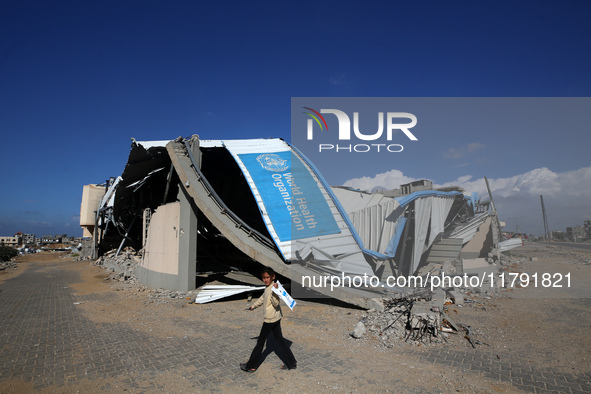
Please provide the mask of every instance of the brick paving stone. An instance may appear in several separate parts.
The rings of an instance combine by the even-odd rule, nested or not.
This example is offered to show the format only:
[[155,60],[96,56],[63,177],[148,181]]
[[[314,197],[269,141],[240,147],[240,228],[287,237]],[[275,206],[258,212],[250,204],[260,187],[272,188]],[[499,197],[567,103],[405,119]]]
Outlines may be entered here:
[[[247,359],[254,342],[248,346],[244,345],[243,333],[233,330],[221,331],[200,322],[174,321],[177,326],[206,333],[209,337],[207,341],[193,338],[157,338],[133,329],[122,323],[95,323],[86,318],[76,302],[93,301],[108,302],[114,300],[115,294],[93,294],[85,296],[75,296],[70,286],[81,281],[78,272],[62,269],[60,261],[28,269],[17,276],[0,283],[0,329],[0,380],[17,379],[33,382],[35,389],[75,382],[81,379],[103,377],[119,377],[131,385],[144,380],[145,376],[174,371],[180,366],[194,366],[199,379],[193,381],[200,387],[211,388],[223,381],[249,381],[237,365]],[[322,369],[332,373],[345,373],[345,360],[336,360],[334,355],[328,351],[324,353],[293,344],[294,351],[302,361],[299,366],[312,371]],[[270,341],[265,352],[268,361],[279,364],[279,360]],[[319,324],[310,319],[310,324]]]
[[[517,389],[530,392],[545,391],[567,392],[584,391],[591,388],[588,377],[584,374],[576,375],[541,369],[536,369],[529,361],[532,355],[510,354],[512,353],[498,354],[477,349],[459,350],[446,348],[442,350],[433,351],[429,350],[416,350],[408,351],[420,359],[432,363],[464,368],[464,364],[457,361],[463,360],[470,365],[470,370],[480,373],[484,376],[495,381],[499,381],[509,383]],[[536,352],[540,358],[540,354],[547,355],[547,352]]]
[[[133,329],[125,323],[114,322],[98,324],[88,319],[76,302],[96,301],[106,303],[120,299],[116,292],[76,296],[70,285],[81,282],[78,272],[64,269],[61,261],[31,267],[19,275],[0,283],[0,381],[15,379],[31,382],[36,390],[50,386],[77,382],[83,379],[115,377],[132,387],[139,387],[143,390],[157,390],[158,386],[147,380],[169,372],[175,373],[179,367],[192,368],[186,379],[199,390],[215,390],[220,383],[231,382],[253,390],[258,387],[256,378],[239,370],[238,365],[247,359],[255,341],[245,343],[244,331],[255,333],[259,325],[243,330],[220,330],[204,322],[174,319],[175,326],[188,332],[198,331],[207,338],[160,338]],[[498,354],[478,348],[462,350],[441,347],[426,349],[411,348],[400,351],[429,363],[445,365],[479,374],[493,380],[512,384],[516,389],[533,392],[548,392],[554,390],[561,392],[591,392],[590,375],[574,375],[538,369],[530,363],[531,358],[544,357],[545,352],[533,352],[527,355],[513,354]],[[347,374],[348,360],[339,359],[334,353],[319,351],[295,343],[291,346],[299,360],[298,372],[303,375],[322,370],[337,376]],[[280,364],[272,339],[264,353],[265,363]],[[309,316],[298,316],[298,323],[320,328],[322,323]],[[423,391],[398,381],[397,392]],[[105,385],[105,390],[115,388]]]

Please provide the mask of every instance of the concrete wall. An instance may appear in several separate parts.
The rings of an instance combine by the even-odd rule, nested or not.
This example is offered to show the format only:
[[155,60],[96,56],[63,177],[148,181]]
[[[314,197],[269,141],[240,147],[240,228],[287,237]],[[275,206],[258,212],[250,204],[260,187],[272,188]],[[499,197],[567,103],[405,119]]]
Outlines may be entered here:
[[98,186],[94,184],[83,185],[83,192],[80,213],[80,225],[83,230],[83,237],[91,238],[94,234],[94,232],[96,213],[101,199],[105,193],[105,186]]
[[196,279],[197,233],[197,219],[194,210],[181,189],[179,193],[179,201],[158,207],[151,217],[142,261],[136,269],[136,275],[139,281],[150,288],[161,288],[169,290],[187,291],[195,289]]
[[148,231],[148,236],[146,242],[144,256],[141,265],[147,270],[156,273],[174,275],[178,275],[179,236],[180,224],[180,202],[174,202],[158,207],[152,216]]
[[95,226],[95,211],[97,211],[99,203],[105,192],[105,186],[98,186],[93,184],[83,185],[83,192],[80,213],[80,226]]
[[492,220],[489,216],[479,227],[473,238],[463,247],[460,255],[462,258],[469,259],[473,258],[486,257],[493,245],[492,238],[491,229]]

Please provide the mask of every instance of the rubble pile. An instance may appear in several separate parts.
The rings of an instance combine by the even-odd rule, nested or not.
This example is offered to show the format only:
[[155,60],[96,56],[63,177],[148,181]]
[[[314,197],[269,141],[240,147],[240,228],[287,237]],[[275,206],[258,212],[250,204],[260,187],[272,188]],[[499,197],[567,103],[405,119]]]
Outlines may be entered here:
[[104,268],[110,274],[108,280],[119,281],[131,286],[127,288],[134,288],[138,292],[147,293],[143,304],[165,304],[173,302],[177,300],[185,300],[190,303],[193,303],[199,290],[189,291],[179,291],[160,289],[150,289],[146,286],[139,283],[135,274],[135,268],[139,265],[143,251],[136,252],[132,247],[127,247],[117,255],[115,249],[109,251],[95,261],[91,261],[90,264],[96,266]]
[[0,271],[7,271],[16,268],[18,263],[17,262],[16,260],[12,259],[11,260],[5,261],[0,262]]
[[80,256],[76,257],[76,261],[84,261],[89,260],[92,258],[93,246],[92,241],[89,239],[83,239],[81,243],[81,247],[79,248],[79,252]]
[[500,256],[500,264],[503,266],[508,266],[515,263],[520,262],[522,261],[517,259],[514,256],[502,254]]
[[189,301],[194,302],[198,291],[186,291],[188,292],[160,289],[150,289],[146,286],[139,283],[135,274],[136,267],[139,265],[143,251],[136,252],[132,247],[127,247],[117,255],[115,249],[109,251],[95,261],[93,261],[89,264],[104,268],[110,274],[109,280],[119,281],[132,286],[139,292],[146,292],[145,304],[164,304],[183,299]]
[[193,291],[186,291],[188,292],[169,290],[159,289],[149,290],[144,286],[142,286],[141,289],[148,292],[147,297],[146,304],[154,303],[158,305],[173,302],[176,300],[181,300],[181,299],[189,301],[192,303],[195,299],[198,292],[197,290]]
[[571,263],[585,265],[591,265],[591,259],[585,254],[566,250],[561,247],[551,248],[553,247],[547,247],[547,257],[553,257],[563,259],[568,263]]
[[486,299],[492,298],[477,289],[451,288],[446,291],[439,289],[428,291],[418,292],[411,296],[407,295],[396,298],[382,299],[383,309],[370,309],[363,314],[361,319],[350,334],[354,339],[360,339],[364,337],[377,338],[381,346],[388,348],[407,345],[424,346],[441,344],[450,342],[450,338],[465,338],[472,347],[481,343],[473,337],[478,332],[469,326],[453,321],[452,316],[458,312],[456,308],[469,307],[477,309],[486,310],[479,298]]
[[380,339],[380,344],[390,349],[393,345],[405,343],[414,344],[422,344],[441,343],[446,341],[447,334],[440,332],[442,321],[440,312],[433,308],[427,300],[401,298],[384,300],[384,308],[382,312],[371,309],[362,315],[362,319],[351,334],[355,338],[361,338],[366,332]]
[[135,273],[135,269],[139,265],[141,257],[141,250],[138,254],[132,247],[127,247],[116,256],[116,250],[112,250],[106,253],[95,261],[91,262],[92,265],[101,266],[111,274],[111,279],[121,281],[127,283],[134,284],[138,283]]

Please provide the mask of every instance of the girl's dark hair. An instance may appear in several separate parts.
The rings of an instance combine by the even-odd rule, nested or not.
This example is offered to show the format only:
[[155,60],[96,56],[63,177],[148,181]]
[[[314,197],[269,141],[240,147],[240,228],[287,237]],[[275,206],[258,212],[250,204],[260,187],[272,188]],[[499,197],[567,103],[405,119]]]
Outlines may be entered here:
[[268,267],[264,267],[261,271],[261,276],[266,273],[270,276],[272,277],[276,275],[275,271],[272,268]]

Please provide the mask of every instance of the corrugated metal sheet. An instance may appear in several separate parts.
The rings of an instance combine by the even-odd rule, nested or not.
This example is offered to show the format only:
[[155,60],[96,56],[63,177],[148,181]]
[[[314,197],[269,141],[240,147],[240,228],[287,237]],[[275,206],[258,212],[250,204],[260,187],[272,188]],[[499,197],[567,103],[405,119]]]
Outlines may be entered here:
[[381,195],[383,194],[370,194],[349,188],[333,187],[332,190],[345,210],[358,234],[364,247],[365,248],[385,255],[389,245],[395,233],[398,220],[404,209],[397,209],[401,206],[395,199]]
[[471,240],[476,233],[478,229],[486,220],[489,215],[488,211],[474,216],[470,221],[463,225],[458,227],[450,234],[449,238],[461,238],[464,244]]
[[456,238],[447,238],[433,244],[426,262],[436,262],[453,261],[458,259],[462,248],[462,239]]
[[[463,194],[456,192],[420,191],[401,198],[390,198],[379,194],[371,195],[351,189],[334,187],[333,191],[338,197],[344,207],[348,207],[347,213],[351,220],[365,247],[383,254],[392,254],[396,252],[395,233],[399,239],[402,228],[396,233],[397,224],[404,211],[403,207],[415,200],[414,231],[410,272],[415,272],[424,253],[444,230],[445,226],[445,221],[455,200]],[[348,211],[355,208],[361,208],[354,211]]]
[[387,199],[376,205],[369,206],[361,210],[349,213],[349,215],[362,240],[364,246],[369,249],[382,253],[386,253],[387,247],[395,232],[398,216],[393,217],[393,213],[399,205],[394,199]]
[[[406,205],[412,201],[424,197],[450,197],[463,196],[463,194],[459,192],[455,191],[448,192],[433,190],[429,190],[427,191],[420,191],[414,192],[406,196],[398,197],[394,198],[403,206]],[[465,195],[464,198],[469,199]]]
[[122,180],[121,176],[118,176],[113,183],[106,192],[102,199],[101,200],[99,206],[99,210],[106,207],[113,207],[115,197],[115,193],[118,186],[118,185]]
[[263,290],[266,286],[255,286],[233,285],[207,285],[202,288],[196,298],[194,302],[200,304],[209,302],[223,298],[235,295],[249,291]]
[[502,252],[507,251],[512,249],[523,245],[521,238],[512,238],[507,240],[506,240],[499,243],[500,251]]
[[388,198],[379,193],[372,194],[350,188],[338,187],[331,187],[332,191],[335,195],[347,213],[355,212],[380,204],[384,199],[388,200],[392,200],[392,198]]

